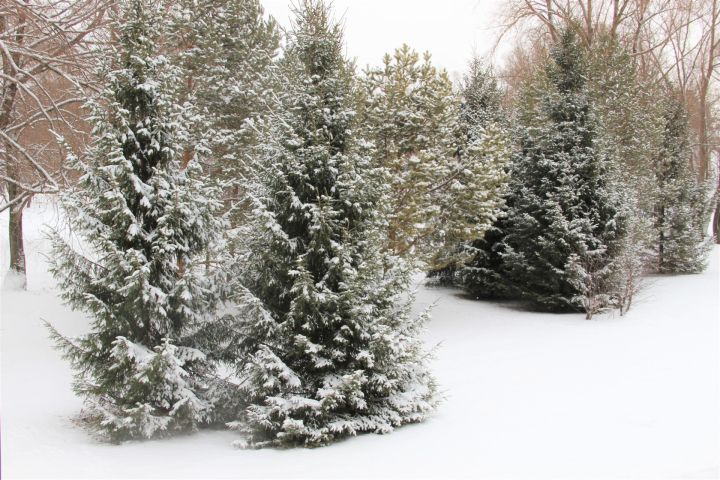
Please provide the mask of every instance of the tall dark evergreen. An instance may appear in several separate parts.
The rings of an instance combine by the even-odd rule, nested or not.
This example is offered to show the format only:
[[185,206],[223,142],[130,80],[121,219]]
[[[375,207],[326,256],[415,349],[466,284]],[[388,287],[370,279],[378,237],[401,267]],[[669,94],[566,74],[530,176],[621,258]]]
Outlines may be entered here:
[[512,197],[508,196],[506,205],[500,213],[498,218],[486,232],[483,238],[471,242],[465,249],[471,256],[467,262],[451,273],[451,282],[465,289],[475,299],[502,299],[516,297],[517,293],[506,275],[503,258],[506,248],[504,241],[508,225],[507,211],[512,207]]
[[[519,295],[505,273],[503,255],[506,249],[504,242],[509,222],[508,213],[514,203],[511,190],[506,190],[503,203],[494,222],[481,238],[476,239],[462,246],[468,256],[467,261],[456,269],[450,269],[440,273],[450,278],[453,283],[463,288],[473,297],[479,299],[493,299],[512,298]],[[462,113],[463,124],[467,126],[468,135],[472,135],[478,126],[482,127],[491,122],[502,125],[511,123],[512,119],[509,112],[502,108],[501,98],[502,94],[497,80],[490,69],[475,57],[471,62],[469,71],[463,79],[461,92],[465,101]],[[506,168],[508,175],[512,174],[512,165],[518,157],[515,151],[511,156]],[[516,132],[508,136],[518,137]]]
[[618,202],[610,187],[610,164],[596,148],[596,128],[586,82],[586,64],[584,54],[572,31],[568,29],[554,47],[546,71],[549,89],[539,92],[539,111],[533,123],[525,127],[520,142],[521,153],[513,166],[511,192],[513,198],[503,256],[504,266],[511,281],[523,296],[543,308],[560,311],[581,309],[588,295],[608,294],[615,245],[622,233],[624,221],[618,213]]
[[682,100],[675,99],[666,106],[664,114],[664,128],[661,146],[655,166],[658,191],[655,209],[654,239],[655,267],[661,273],[696,273],[702,271],[705,267],[712,240],[707,232],[707,220],[712,210],[711,186],[696,183],[690,162],[692,153],[690,146],[688,118]]
[[322,445],[339,438],[363,432],[386,433],[403,424],[422,420],[437,402],[436,388],[427,368],[427,356],[418,335],[427,314],[411,317],[407,290],[409,271],[400,259],[383,252],[383,218],[378,218],[376,205],[387,195],[368,156],[363,153],[363,142],[353,135],[352,84],[354,72],[343,56],[342,31],[324,2],[307,0],[301,3],[282,64],[288,81],[274,116],[268,119],[266,140],[261,144],[258,180],[252,189],[256,221],[241,242],[247,249],[236,256],[239,284],[235,286],[236,313],[234,327],[238,385],[231,401],[239,407],[231,426],[246,435],[247,444],[254,447],[273,445]]
[[74,236],[83,240],[79,245],[57,233],[54,237],[53,268],[64,298],[72,307],[88,313],[92,319],[90,333],[74,339],[65,338],[53,329],[53,335],[75,370],[75,391],[85,399],[85,416],[92,426],[115,440],[161,436],[172,432],[194,430],[211,418],[212,404],[205,395],[211,369],[204,353],[193,347],[192,335],[205,324],[214,307],[214,289],[197,265],[223,225],[217,218],[217,190],[205,186],[196,154],[183,170],[180,162],[196,115],[185,105],[176,103],[179,73],[159,51],[158,41],[163,32],[162,9],[146,0],[127,0],[120,3],[115,24],[119,37],[117,45],[108,53],[100,75],[106,88],[90,103],[93,144],[83,159],[73,158],[73,166],[82,174],[77,184],[60,199]]
[[543,76],[531,84],[524,96],[527,108],[519,116],[519,150],[513,162],[506,215],[479,245],[474,259],[459,273],[464,286],[475,296],[509,296],[526,298],[541,308],[555,311],[586,310],[589,315],[615,302],[615,256],[624,231],[624,220],[619,209],[620,198],[612,188],[611,165],[596,146],[596,127],[586,83],[586,64],[584,55],[572,31],[567,30],[554,48]]

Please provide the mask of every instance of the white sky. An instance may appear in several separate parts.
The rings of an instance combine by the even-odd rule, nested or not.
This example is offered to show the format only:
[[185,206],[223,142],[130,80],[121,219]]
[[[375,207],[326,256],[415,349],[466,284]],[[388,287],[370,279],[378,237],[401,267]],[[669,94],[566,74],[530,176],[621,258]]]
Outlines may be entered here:
[[[463,72],[474,51],[483,56],[490,52],[497,34],[497,13],[504,0],[334,0],[332,4],[337,16],[344,20],[347,55],[357,60],[357,66],[361,69],[368,65],[380,65],[383,55],[406,43],[420,52],[430,51],[435,65],[446,68],[452,75]],[[260,0],[267,12],[276,18],[281,25],[288,26],[291,15],[291,0]]]

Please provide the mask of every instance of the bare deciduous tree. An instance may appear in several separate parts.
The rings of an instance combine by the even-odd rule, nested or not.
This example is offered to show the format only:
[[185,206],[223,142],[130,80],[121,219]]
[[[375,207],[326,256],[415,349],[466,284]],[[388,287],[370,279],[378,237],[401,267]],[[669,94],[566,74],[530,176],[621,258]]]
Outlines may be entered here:
[[[607,34],[626,46],[636,59],[640,75],[647,79],[659,77],[669,84],[678,87],[684,92],[696,141],[693,164],[699,183],[711,179],[713,155],[720,171],[720,127],[715,117],[720,97],[716,89],[720,56],[720,0],[511,0],[506,8],[499,40],[513,30],[522,32],[533,48],[553,42],[562,28],[573,27],[586,45],[592,45],[599,34]],[[528,59],[516,56],[510,59],[507,70],[512,75],[531,70],[521,62]],[[715,238],[720,244],[720,203],[713,217]],[[511,95],[513,84],[519,83],[515,77],[509,83]],[[717,193],[720,200],[720,180]]]
[[85,100],[83,92],[91,88],[94,82],[91,74],[94,45],[102,41],[101,28],[106,25],[106,12],[114,0],[1,0],[0,7],[0,173],[2,196],[0,200],[0,211],[9,209],[10,270],[24,275],[25,271],[22,226],[23,210],[35,193],[56,193],[66,181],[62,166],[62,144],[58,137],[65,137],[70,145],[81,142],[85,132],[80,114],[80,107]]

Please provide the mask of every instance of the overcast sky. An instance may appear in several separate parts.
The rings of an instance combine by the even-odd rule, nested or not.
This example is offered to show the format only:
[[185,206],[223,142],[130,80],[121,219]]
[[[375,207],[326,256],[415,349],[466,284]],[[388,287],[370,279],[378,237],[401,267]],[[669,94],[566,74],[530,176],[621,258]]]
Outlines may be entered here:
[[[368,64],[379,65],[383,55],[406,43],[419,51],[431,51],[435,64],[445,68],[452,74],[464,71],[467,63],[473,52],[484,55],[490,51],[498,30],[493,27],[497,22],[497,11],[503,0],[334,0],[332,4],[337,15],[344,19],[347,56],[356,58],[358,67],[363,68]],[[289,24],[291,0],[261,0],[267,12],[272,15],[285,27]]]

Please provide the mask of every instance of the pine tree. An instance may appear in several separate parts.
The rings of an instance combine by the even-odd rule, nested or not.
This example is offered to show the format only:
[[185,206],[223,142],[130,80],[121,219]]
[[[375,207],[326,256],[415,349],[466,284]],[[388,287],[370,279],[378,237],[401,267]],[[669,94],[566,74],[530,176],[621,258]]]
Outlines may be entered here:
[[596,128],[587,90],[585,57],[572,31],[568,29],[554,48],[546,73],[550,89],[539,92],[538,108],[531,124],[526,127],[521,138],[521,153],[513,167],[511,190],[512,201],[503,257],[504,268],[515,286],[523,296],[541,307],[552,310],[574,310],[591,307],[593,311],[612,302],[612,285],[613,263],[617,241],[623,234],[624,220],[619,213],[618,200],[611,187],[610,165],[596,146]]
[[707,220],[712,210],[712,198],[710,185],[697,184],[690,164],[692,152],[689,143],[689,128],[687,115],[682,101],[676,98],[666,106],[663,118],[665,124],[662,144],[655,167],[658,191],[657,202],[655,206],[655,242],[655,268],[661,273],[696,273],[702,271],[705,267],[711,243],[707,230]]
[[505,178],[502,168],[507,158],[506,142],[499,129],[489,125],[485,128],[474,124],[472,135],[460,125],[460,104],[447,73],[433,66],[428,52],[422,57],[408,46],[404,45],[391,55],[385,55],[383,68],[368,70],[362,82],[361,117],[365,135],[375,146],[374,160],[377,164],[387,170],[392,194],[389,200],[388,250],[396,254],[426,263],[432,268],[441,268],[456,260],[457,247],[459,243],[479,237],[492,222],[500,204]]
[[507,273],[504,269],[503,255],[506,248],[504,241],[508,226],[508,212],[512,207],[512,196],[507,196],[504,208],[499,212],[497,220],[493,224],[485,233],[483,237],[475,240],[466,246],[466,250],[471,257],[452,274],[452,283],[466,290],[474,299],[496,299],[513,298],[519,295],[507,277]]
[[[504,218],[505,199],[511,155],[510,136],[508,129],[508,119],[502,107],[502,92],[491,68],[487,67],[479,58],[473,57],[469,64],[469,68],[461,80],[459,94],[462,101],[458,126],[462,135],[457,156],[485,159],[479,163],[487,176],[486,181],[473,183],[474,195],[490,209],[484,215],[467,219],[467,222],[478,221],[475,232],[479,237],[472,239],[471,234],[447,235],[446,247],[436,252],[435,264],[445,265],[429,273],[429,277],[440,284],[453,285],[481,282],[489,285],[499,285],[497,277],[491,274],[490,265],[485,263],[499,260],[492,251],[492,246],[496,240],[500,240],[499,227]],[[474,267],[466,268],[468,260]],[[473,211],[471,204],[464,209]],[[486,194],[481,201],[482,192]],[[450,202],[455,200],[450,196]]]
[[428,314],[410,318],[410,300],[406,295],[410,270],[397,258],[381,252],[381,220],[376,205],[383,201],[384,189],[353,130],[352,69],[342,55],[342,33],[324,2],[307,0],[301,3],[283,62],[288,81],[280,109],[270,118],[256,185],[253,190],[256,223],[242,243],[248,250],[237,255],[239,285],[234,286],[237,309],[232,328],[239,381],[232,403],[240,408],[230,426],[246,435],[248,446],[322,445],[339,438],[363,432],[386,433],[403,424],[423,420],[437,402],[436,386],[427,369],[427,356],[417,335]]
[[[127,0],[120,3],[115,24],[119,38],[99,71],[105,89],[90,102],[93,143],[84,159],[73,158],[74,167],[82,174],[77,184],[60,199],[73,233],[81,239],[81,245],[63,239],[59,232],[54,235],[53,271],[67,303],[91,316],[91,332],[78,338],[65,338],[52,328],[53,336],[75,370],[74,391],[84,398],[88,422],[113,440],[156,437],[179,431],[192,431],[211,419],[212,407],[204,392],[213,370],[204,353],[193,347],[192,334],[203,326],[214,307],[213,287],[196,264],[224,224],[217,217],[217,191],[204,185],[197,155],[182,169],[181,158],[196,116],[187,106],[175,102],[179,73],[158,50],[164,25],[162,9],[147,0]],[[197,145],[196,154],[206,151],[202,145]]]
[[[508,212],[512,209],[513,199],[512,192],[505,188],[502,205],[493,223],[482,236],[465,245],[465,250],[470,258],[453,273],[453,283],[463,288],[474,298],[491,299],[512,298],[520,295],[507,278],[507,273],[504,269],[503,255],[505,251],[504,241],[508,226]],[[463,112],[463,123],[471,126],[479,123],[483,125],[488,123],[502,125],[504,129],[510,130],[506,135],[512,139],[513,143],[517,142],[517,135],[508,124],[514,120],[510,112],[503,110],[501,100],[502,94],[491,70],[484,66],[479,59],[475,58],[471,61],[469,70],[463,78],[461,93],[465,100]],[[518,154],[511,154],[504,169],[509,178],[513,163],[517,160]]]

